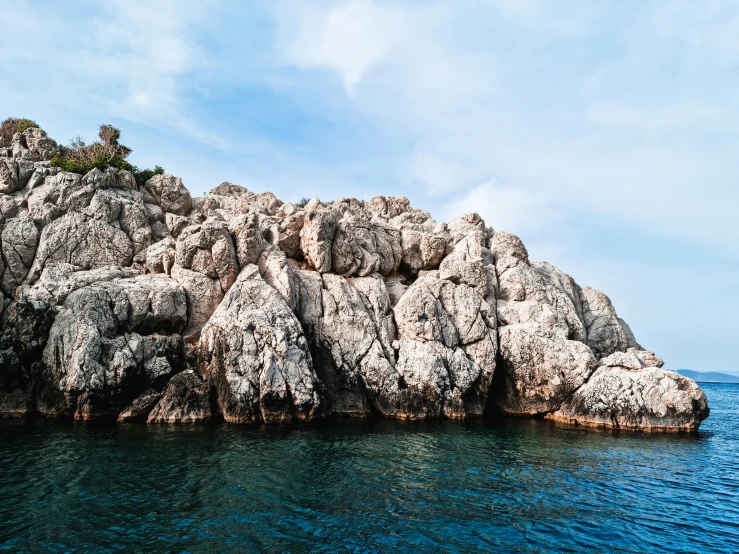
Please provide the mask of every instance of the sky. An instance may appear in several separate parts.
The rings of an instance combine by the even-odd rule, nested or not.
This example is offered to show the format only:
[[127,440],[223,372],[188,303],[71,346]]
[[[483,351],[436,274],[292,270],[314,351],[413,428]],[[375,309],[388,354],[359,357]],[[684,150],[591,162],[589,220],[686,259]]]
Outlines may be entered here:
[[284,201],[403,195],[441,221],[477,210],[489,226],[521,236],[533,260],[548,260],[577,280],[607,293],[642,345],[664,358],[668,368],[737,372],[739,280],[739,2],[714,0],[602,0],[597,2],[528,0],[412,1],[259,1],[159,0],[92,1],[0,0],[0,117],[31,117],[61,144],[78,135],[93,139],[101,122],[119,126],[123,143],[134,149],[130,161],[141,167],[161,166],[181,178],[193,194],[202,194],[226,180],[259,192],[269,189]]

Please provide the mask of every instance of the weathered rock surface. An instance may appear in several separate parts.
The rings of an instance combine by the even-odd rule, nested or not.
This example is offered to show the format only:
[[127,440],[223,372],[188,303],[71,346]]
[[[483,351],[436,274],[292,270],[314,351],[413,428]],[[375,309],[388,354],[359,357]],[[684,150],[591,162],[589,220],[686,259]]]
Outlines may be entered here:
[[193,370],[187,370],[174,376],[169,382],[160,399],[148,416],[147,423],[192,423],[209,421],[211,417],[211,412],[208,383],[203,381]]
[[262,279],[256,266],[245,267],[204,328],[201,337],[199,356],[202,371],[217,393],[217,402],[226,421],[239,422],[310,420],[321,413],[320,384],[313,369],[307,343],[298,320],[279,292]]
[[163,394],[153,389],[147,389],[142,395],[135,399],[131,405],[120,413],[118,417],[118,422],[143,422],[147,420],[149,414],[158,403]]
[[550,417],[558,422],[593,427],[633,430],[656,431],[695,431],[700,424],[709,414],[707,399],[695,382],[674,372],[648,365],[656,362],[653,353],[644,353],[633,351],[626,354],[617,352],[601,360],[601,364],[589,380]]
[[44,415],[71,415],[78,419],[86,419],[119,412],[123,403],[136,396],[139,391],[175,372],[183,363],[182,337],[176,333],[184,326],[186,319],[184,291],[171,280],[157,276],[140,276],[132,278],[93,284],[71,293],[62,306],[51,328],[42,359],[46,371],[44,389],[39,396],[37,410]]
[[192,198],[179,177],[157,174],[140,187],[131,173],[110,168],[81,175],[65,172],[48,162],[60,149],[41,129],[28,129],[0,147],[0,416],[37,414],[87,419],[108,416],[124,421],[183,422],[222,418],[231,422],[306,421],[325,416],[379,416],[403,419],[480,417],[485,412],[548,417],[561,422],[626,429],[693,430],[709,414],[704,395],[694,382],[661,368],[663,361],[642,348],[605,293],[579,286],[571,276],[544,262],[532,262],[519,237],[487,226],[477,213],[469,213],[446,223],[434,221],[427,211],[413,209],[406,197],[375,197],[367,202],[350,198],[325,203],[316,198],[303,205],[282,202],[269,192],[256,193],[224,181],[203,198]]
[[[495,303],[490,293],[491,287],[485,267],[493,260],[486,249],[478,244],[474,249],[472,244],[477,242],[475,237],[469,237],[459,242],[452,254],[442,262],[442,270],[418,278],[400,298],[394,310],[400,340],[397,368],[409,390],[410,401],[415,407],[415,417],[440,417],[459,418],[482,415],[496,366],[497,345]],[[445,267],[446,260],[452,261]]]
[[515,415],[528,415],[545,414],[553,411],[588,379],[596,366],[596,359],[585,341],[586,331],[578,287],[570,277],[548,264],[530,264],[526,249],[516,236],[500,232],[493,237],[492,243],[499,283],[497,307],[498,311],[500,360],[493,389],[493,400],[498,411]]

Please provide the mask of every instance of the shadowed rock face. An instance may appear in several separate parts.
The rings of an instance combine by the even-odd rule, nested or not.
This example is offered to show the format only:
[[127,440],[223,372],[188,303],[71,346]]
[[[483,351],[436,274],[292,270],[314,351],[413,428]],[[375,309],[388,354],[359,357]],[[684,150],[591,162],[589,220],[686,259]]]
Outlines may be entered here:
[[488,228],[478,214],[470,213],[446,223],[434,221],[428,212],[413,209],[406,198],[341,199],[327,204],[315,199],[302,206],[282,202],[270,193],[254,193],[228,182],[217,186],[205,198],[193,198],[178,177],[157,174],[140,188],[129,172],[96,169],[83,176],[62,172],[47,161],[59,148],[42,130],[29,128],[0,150],[0,415],[38,414],[86,419],[108,416],[121,420],[166,423],[204,421],[216,416],[233,423],[304,421],[326,416],[380,416],[403,419],[479,417],[486,412],[547,417],[568,424],[651,430],[694,430],[709,413],[705,397],[693,381],[661,369],[661,360],[643,349],[604,293],[577,284],[569,275],[546,263],[532,262],[518,236]]

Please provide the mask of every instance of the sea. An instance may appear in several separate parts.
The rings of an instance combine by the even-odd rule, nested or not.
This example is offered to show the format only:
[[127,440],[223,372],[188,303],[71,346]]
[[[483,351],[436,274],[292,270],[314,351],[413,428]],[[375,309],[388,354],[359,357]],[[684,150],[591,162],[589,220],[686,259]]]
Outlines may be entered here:
[[336,420],[314,424],[254,426],[65,423],[45,421],[0,421],[0,552],[650,552],[739,552],[739,384],[703,384],[712,413],[697,433],[665,434],[601,431],[562,427],[545,420],[508,418],[494,421],[446,422],[400,422],[384,420]]

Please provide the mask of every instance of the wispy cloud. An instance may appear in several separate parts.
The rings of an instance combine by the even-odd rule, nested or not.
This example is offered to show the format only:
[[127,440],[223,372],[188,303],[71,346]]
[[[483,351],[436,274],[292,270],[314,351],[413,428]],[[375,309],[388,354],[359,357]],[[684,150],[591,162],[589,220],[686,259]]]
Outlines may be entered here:
[[326,5],[291,2],[287,11],[289,18],[286,22],[293,32],[288,42],[286,52],[289,61],[300,67],[309,69],[322,68],[332,70],[339,74],[348,93],[352,93],[355,87],[388,52],[398,40],[404,23],[401,11],[381,7],[368,0],[352,0],[345,3]]
[[[164,0],[156,2],[122,0],[110,3],[65,6],[65,12],[58,7],[47,10],[35,9],[24,3],[0,2],[5,23],[0,48],[4,61],[0,74],[7,77],[6,88],[17,90],[16,79],[30,71],[43,76],[41,88],[31,101],[36,105],[48,102],[60,110],[75,106],[77,97],[83,97],[86,111],[131,120],[150,125],[166,126],[193,138],[216,144],[223,143],[222,139],[204,130],[188,113],[190,81],[204,61],[197,40],[196,26],[204,12],[204,5],[197,2]],[[35,111],[36,106],[28,106],[29,111]]]

